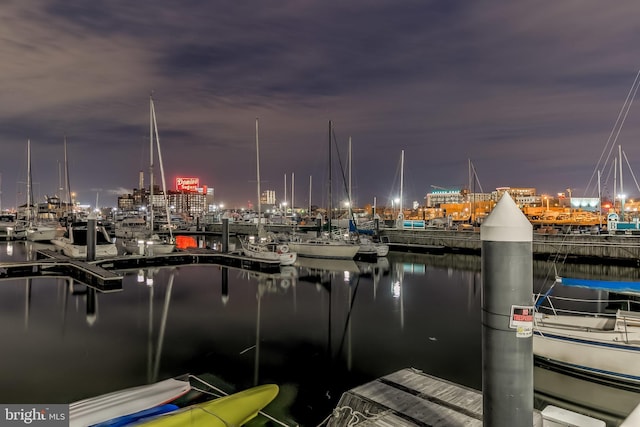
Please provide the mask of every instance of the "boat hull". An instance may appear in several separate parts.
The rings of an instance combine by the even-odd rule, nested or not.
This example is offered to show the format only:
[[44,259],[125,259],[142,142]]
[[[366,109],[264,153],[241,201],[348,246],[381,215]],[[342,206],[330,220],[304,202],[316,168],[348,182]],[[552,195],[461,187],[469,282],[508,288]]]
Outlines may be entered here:
[[[566,369],[580,371],[591,376],[605,378],[611,381],[636,384],[640,385],[640,342],[638,338],[638,332],[631,333],[607,327],[606,322],[614,319],[598,318],[582,319],[576,316],[550,316],[546,318],[556,322],[552,327],[537,323],[534,329],[533,344],[534,356],[565,367]],[[584,320],[584,324],[579,323]]]
[[279,389],[277,385],[268,384],[251,388],[237,393],[200,404],[190,406],[182,410],[152,419],[141,424],[148,427],[199,426],[222,427],[243,425],[252,419],[277,396]]
[[288,245],[284,244],[277,244],[269,243],[265,244],[253,243],[245,241],[241,242],[243,255],[250,258],[255,259],[274,262],[279,262],[282,266],[293,265],[297,258],[297,253],[291,251]]
[[26,233],[26,239],[30,241],[37,242],[45,242],[50,241],[57,238],[63,233],[62,229],[51,227],[38,227],[28,229]]
[[356,255],[359,249],[359,245],[349,244],[338,244],[306,242],[288,242],[290,250],[302,257],[336,259],[353,259]]
[[160,382],[126,389],[71,403],[69,409],[69,427],[85,427],[144,410],[169,402],[187,393],[191,388],[189,381],[172,378]]

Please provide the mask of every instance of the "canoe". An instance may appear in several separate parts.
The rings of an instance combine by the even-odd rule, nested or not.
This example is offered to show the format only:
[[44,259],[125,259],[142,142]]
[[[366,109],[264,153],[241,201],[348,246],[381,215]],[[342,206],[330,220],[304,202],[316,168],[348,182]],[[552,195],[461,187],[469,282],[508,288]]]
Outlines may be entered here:
[[239,426],[243,425],[252,419],[277,396],[279,389],[274,383],[255,387],[223,397],[187,407],[178,411],[156,417],[146,422],[143,421],[140,425],[147,427],[201,426],[218,427]]
[[187,393],[192,388],[186,376],[184,379],[178,378],[173,378],[150,384],[125,389],[71,403],[69,407],[69,427],[83,427],[95,425],[112,419],[137,412],[170,402]]

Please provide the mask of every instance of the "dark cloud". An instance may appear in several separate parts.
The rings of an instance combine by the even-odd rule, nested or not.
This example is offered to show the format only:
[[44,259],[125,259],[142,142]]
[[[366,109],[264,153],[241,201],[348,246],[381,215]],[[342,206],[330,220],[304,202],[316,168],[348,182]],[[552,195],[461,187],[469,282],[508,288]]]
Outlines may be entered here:
[[[55,188],[63,138],[67,134],[72,177],[79,194],[91,202],[98,188],[107,193],[137,186],[139,170],[148,169],[148,97],[153,92],[166,174],[198,175],[226,205],[241,205],[254,198],[254,119],[261,117],[261,177],[282,196],[285,175],[295,174],[297,200],[306,205],[309,177],[313,176],[314,198],[322,199],[327,168],[327,121],[334,120],[337,141],[344,153],[349,136],[353,145],[353,176],[358,204],[377,199],[383,205],[398,191],[397,173],[401,150],[405,150],[405,193],[408,201],[421,201],[431,185],[466,185],[468,159],[472,159],[486,191],[505,185],[538,187],[541,192],[555,193],[568,187],[585,189],[637,71],[635,2],[623,1],[605,6],[599,1],[527,2],[349,1],[224,2],[191,0],[182,2],[120,1],[74,2],[55,1],[7,2],[0,16],[0,52],[2,63],[0,126],[3,207],[15,206],[14,183],[23,180],[26,139],[33,141],[35,173]],[[632,109],[616,143],[622,144],[631,163],[640,158],[640,148],[636,148],[637,120]]]

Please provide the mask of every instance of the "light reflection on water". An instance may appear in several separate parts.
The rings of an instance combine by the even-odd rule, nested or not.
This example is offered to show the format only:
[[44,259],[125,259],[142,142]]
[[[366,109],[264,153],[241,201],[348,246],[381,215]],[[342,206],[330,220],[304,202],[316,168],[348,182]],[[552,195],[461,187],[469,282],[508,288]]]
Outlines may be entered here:
[[[409,366],[475,389],[481,389],[481,339],[480,306],[481,278],[479,257],[441,256],[392,253],[376,263],[299,259],[295,266],[282,268],[280,274],[270,275],[209,265],[149,268],[123,271],[123,291],[103,294],[71,280],[57,277],[7,279],[0,281],[0,328],[4,340],[0,376],[3,380],[0,403],[61,403],[187,373],[211,373],[235,390],[265,383],[278,383],[282,391],[276,400],[282,420],[291,419],[303,425],[316,425],[329,414],[345,390]],[[564,396],[553,396],[553,391],[564,392],[565,376],[536,369],[536,387],[545,393],[537,393],[536,406],[571,399]],[[32,257],[25,242],[9,242],[0,244],[0,261],[23,260]],[[611,390],[598,388],[599,401],[632,401],[636,394],[621,399]],[[608,406],[611,418],[621,417],[629,405],[615,406]],[[590,385],[586,383],[576,388],[588,394]]]

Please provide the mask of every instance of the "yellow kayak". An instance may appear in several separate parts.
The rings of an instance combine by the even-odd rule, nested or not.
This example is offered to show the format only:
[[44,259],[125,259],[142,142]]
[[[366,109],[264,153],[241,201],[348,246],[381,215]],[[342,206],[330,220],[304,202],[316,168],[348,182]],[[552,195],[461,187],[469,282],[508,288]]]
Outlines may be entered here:
[[234,394],[184,408],[178,411],[157,417],[141,424],[146,427],[199,426],[221,427],[240,426],[252,419],[278,395],[279,387],[274,384],[268,384],[251,388]]

